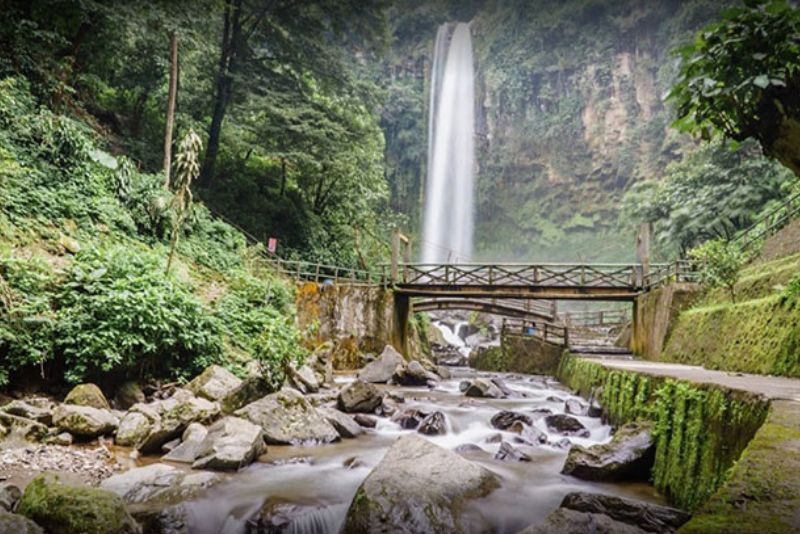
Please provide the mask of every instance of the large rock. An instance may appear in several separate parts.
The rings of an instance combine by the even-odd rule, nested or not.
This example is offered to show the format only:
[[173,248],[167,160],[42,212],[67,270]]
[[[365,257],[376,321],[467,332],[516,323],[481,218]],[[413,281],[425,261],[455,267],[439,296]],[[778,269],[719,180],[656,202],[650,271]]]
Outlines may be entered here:
[[235,391],[241,385],[242,380],[226,369],[217,365],[211,365],[186,385],[185,388],[197,396],[212,401],[224,403],[225,399]]
[[514,423],[519,422],[529,425],[533,424],[532,418],[527,415],[517,412],[504,410],[496,414],[491,418],[490,422],[493,427],[502,430],[508,430]]
[[390,345],[387,344],[380,356],[375,360],[364,367],[358,374],[358,378],[364,382],[373,383],[386,383],[391,379],[397,367],[405,364],[405,361],[401,354]]
[[127,510],[121,498],[107,490],[63,483],[59,476],[50,473],[46,473],[37,477],[27,485],[16,512],[27,517],[52,534],[138,534],[142,531]]
[[98,386],[90,383],[86,383],[74,387],[67,395],[64,400],[64,404],[68,404],[82,406],[87,406],[99,409],[110,409],[109,403]]
[[257,400],[274,391],[270,381],[266,377],[261,374],[254,374],[245,378],[238,387],[229,393],[221,403],[223,413],[229,414],[256,400]]
[[17,534],[45,534],[43,529],[35,523],[26,517],[0,509],[0,533]]
[[373,385],[358,379],[342,388],[337,398],[337,405],[340,410],[349,413],[371,413],[382,404],[382,398],[377,388]]
[[314,372],[317,379],[320,384],[333,385],[333,360],[334,344],[329,341],[316,348],[309,358],[307,359],[306,363]]
[[23,400],[15,400],[1,407],[0,411],[12,415],[18,416],[26,419],[30,419],[47,426],[52,425],[52,413],[53,405],[46,399],[40,399],[44,402],[30,402]]
[[0,437],[5,437],[7,433],[28,441],[39,441],[44,438],[48,431],[46,426],[33,420],[3,412],[0,412]]
[[248,421],[237,417],[228,416],[213,424],[208,430],[207,436],[199,448],[199,455],[192,467],[198,469],[236,470],[251,463],[266,450],[262,428]]
[[439,377],[433,373],[425,369],[423,365],[417,361],[412,361],[407,364],[401,364],[397,366],[392,377],[393,381],[398,384],[406,386],[424,386],[431,382],[437,382]]
[[199,423],[191,423],[183,433],[180,444],[178,445],[162,458],[163,460],[181,463],[193,463],[200,455],[203,444],[208,434],[208,429],[203,425]]
[[246,419],[262,428],[267,443],[279,445],[289,444],[294,445],[317,443],[328,443],[340,439],[337,430],[297,391],[290,388],[285,388],[280,391],[267,396],[246,406],[235,412],[236,416]]
[[119,419],[109,410],[96,408],[89,406],[81,405],[61,404],[53,411],[53,423],[59,430],[68,432],[74,436],[90,439],[98,436],[110,434],[119,426]]
[[482,378],[477,378],[472,380],[466,385],[466,389],[464,391],[465,396],[469,397],[488,398],[494,398],[496,399],[505,397],[500,389],[490,380]]
[[324,407],[318,407],[317,410],[337,431],[342,438],[354,438],[363,433],[363,428],[349,415],[335,409]]
[[146,399],[144,393],[138,383],[134,381],[129,381],[122,384],[118,389],[114,398],[116,408],[122,410],[127,410],[137,403],[144,403]]
[[127,504],[158,503],[162,505],[196,497],[205,489],[223,479],[221,475],[209,472],[195,472],[184,470],[163,463],[155,463],[147,466],[134,468],[119,474],[110,477],[101,482],[100,487],[116,494]]
[[578,492],[566,494],[559,508],[549,515],[542,524],[531,526],[518,534],[567,534],[591,532],[598,534],[637,534],[654,533],[665,534],[677,531],[691,517],[685,512],[667,507],[607,495]]
[[407,435],[398,439],[357,490],[349,509],[344,526],[344,533],[383,532],[396,532],[401,533],[479,531],[488,530],[488,525],[479,524],[480,518],[472,514],[468,519],[462,516],[465,502],[469,499],[484,497],[499,486],[499,478],[492,472],[463,458],[456,453],[439,447],[416,435]]
[[650,423],[630,423],[619,428],[610,442],[606,444],[596,445],[586,448],[576,445],[571,448],[563,468],[562,473],[586,480],[602,481],[645,480],[649,479],[655,456],[655,443],[652,436]]
[[143,442],[151,431],[155,423],[160,417],[155,409],[146,405],[138,405],[139,409],[128,412],[121,420],[117,430],[115,441],[117,445],[135,447],[137,443]]
[[291,363],[288,367],[288,378],[293,387],[305,394],[317,393],[319,391],[321,384],[314,371],[309,365],[303,365],[298,367]]
[[563,414],[555,414],[545,417],[545,423],[550,431],[566,436],[589,437],[591,432],[578,420],[571,416]]

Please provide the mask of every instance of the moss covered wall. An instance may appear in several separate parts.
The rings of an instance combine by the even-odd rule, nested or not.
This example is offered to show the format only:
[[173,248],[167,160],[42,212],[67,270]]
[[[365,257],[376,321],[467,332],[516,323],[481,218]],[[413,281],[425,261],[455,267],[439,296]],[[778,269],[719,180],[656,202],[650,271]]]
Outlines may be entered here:
[[672,503],[691,512],[703,505],[725,481],[729,469],[734,464],[765,419],[769,403],[761,397],[719,387],[694,385],[684,381],[607,368],[598,363],[568,355],[563,359],[557,375],[561,381],[586,396],[595,395],[603,407],[605,415],[614,425],[641,419],[654,421],[657,447],[653,478],[654,486],[667,496]]
[[672,284],[644,294],[636,299],[634,310],[634,325],[631,341],[631,350],[638,355],[649,360],[658,360],[661,354],[668,335],[680,310],[688,307],[698,294],[698,287],[693,284]]
[[553,375],[558,368],[564,349],[535,337],[509,334],[504,334],[501,338],[501,345],[478,352],[470,357],[470,365],[476,369],[486,371]]

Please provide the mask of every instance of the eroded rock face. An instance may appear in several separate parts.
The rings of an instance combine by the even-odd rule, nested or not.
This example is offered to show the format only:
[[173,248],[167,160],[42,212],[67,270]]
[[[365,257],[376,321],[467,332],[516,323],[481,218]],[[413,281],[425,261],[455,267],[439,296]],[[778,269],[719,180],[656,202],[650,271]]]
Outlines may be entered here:
[[383,351],[378,358],[365,366],[358,374],[358,378],[363,381],[369,383],[386,383],[391,379],[397,367],[405,364],[405,360],[399,352],[390,345],[386,345]]
[[[463,458],[456,453],[439,447],[416,435],[407,435],[398,439],[389,450],[383,459],[367,477],[357,491],[350,506],[344,526],[345,533],[382,532],[415,533],[424,532],[458,532],[464,530],[466,519],[462,517],[463,504],[467,499],[484,497],[499,486],[499,478],[492,472]],[[481,531],[480,518],[470,515],[469,520],[469,531]]]
[[236,411],[235,415],[260,426],[263,431],[265,440],[269,444],[281,445],[285,444],[296,445],[312,443],[329,443],[339,439],[339,432],[297,391],[290,388],[285,388],[280,391],[267,396]]
[[226,369],[217,365],[211,365],[186,385],[185,389],[197,396],[212,401],[216,401],[222,403],[241,385],[242,380]]
[[358,379],[343,387],[337,398],[337,405],[340,410],[349,413],[354,413],[358,412],[365,413],[373,413],[376,408],[381,405],[382,401],[381,395],[376,387]]
[[334,409],[325,407],[318,407],[317,410],[337,431],[341,437],[347,439],[356,437],[364,432],[363,428],[349,415]]
[[590,436],[590,431],[586,429],[580,421],[571,416],[563,414],[557,414],[553,415],[550,415],[545,418],[545,423],[550,431],[558,433],[565,436],[588,437]]
[[98,409],[110,409],[109,403],[102,392],[99,387],[94,384],[86,383],[74,387],[67,395],[64,400],[64,404],[92,407]]
[[113,492],[99,488],[63,483],[59,476],[48,472],[35,478],[26,488],[17,508],[17,513],[26,516],[48,532],[54,534],[104,534],[108,533],[123,534],[141,534],[141,529],[126,509],[122,499]]
[[206,438],[199,447],[198,459],[193,463],[192,467],[198,469],[236,470],[251,463],[260,455],[266,451],[263,431],[260,427],[244,419],[231,416],[226,416],[209,427]]
[[571,448],[563,468],[562,473],[586,480],[603,481],[644,480],[649,479],[655,456],[655,443],[652,436],[650,423],[629,423],[619,428],[609,443],[596,445],[586,448],[576,445]]
[[99,409],[89,406],[81,405],[64,404],[57,406],[53,413],[53,423],[59,430],[68,432],[72,435],[88,439],[112,433],[119,426],[119,420],[108,409]]

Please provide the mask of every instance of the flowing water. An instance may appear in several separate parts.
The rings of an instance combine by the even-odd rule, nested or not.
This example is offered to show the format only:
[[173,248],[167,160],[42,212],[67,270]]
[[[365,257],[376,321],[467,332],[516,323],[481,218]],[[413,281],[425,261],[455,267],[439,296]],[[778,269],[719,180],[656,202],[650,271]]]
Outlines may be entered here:
[[[387,386],[382,388],[404,394],[406,400],[399,409],[416,408],[426,412],[441,411],[447,416],[448,432],[443,436],[424,436],[437,445],[451,449],[463,444],[477,444],[484,452],[469,453],[466,457],[498,473],[502,479],[502,486],[484,499],[473,502],[470,513],[481,513],[490,523],[495,533],[512,533],[541,520],[558,505],[566,493],[577,490],[596,491],[658,502],[651,486],[640,484],[596,484],[583,481],[559,474],[568,451],[550,446],[523,449],[533,457],[531,462],[502,462],[493,458],[500,443],[489,443],[486,439],[499,433],[511,444],[516,434],[498,431],[490,425],[490,418],[500,410],[508,409],[530,414],[537,409],[546,408],[555,413],[564,413],[565,400],[577,398],[552,378],[480,373],[467,368],[453,368],[453,378],[441,381],[435,389]],[[294,447],[271,447],[261,461],[232,476],[228,481],[211,488],[204,498],[188,503],[190,531],[205,534],[247,532],[247,521],[266,506],[271,510],[274,523],[283,524],[281,532],[310,533],[336,533],[343,523],[350,502],[361,482],[379,462],[397,437],[415,430],[404,430],[387,418],[378,418],[378,426],[358,438],[322,446]],[[508,399],[467,399],[459,389],[459,381],[479,374],[487,376],[502,376],[508,387],[521,396]],[[611,428],[595,418],[577,416],[591,433],[589,438],[569,438],[574,444],[589,445],[609,441]],[[534,423],[555,442],[562,437],[548,432],[542,418]],[[352,380],[353,376],[338,376],[339,384]]]
[[474,73],[472,45],[469,24],[461,23],[455,25],[447,47],[448,25],[439,28],[436,40],[430,90],[428,171],[423,228],[422,261],[428,263],[467,261],[472,256],[474,215],[473,196],[474,146]]

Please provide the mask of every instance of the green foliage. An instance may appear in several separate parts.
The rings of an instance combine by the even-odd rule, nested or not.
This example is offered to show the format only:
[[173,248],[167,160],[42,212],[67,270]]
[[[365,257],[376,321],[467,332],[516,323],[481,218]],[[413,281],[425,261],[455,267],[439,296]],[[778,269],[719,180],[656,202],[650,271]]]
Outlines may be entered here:
[[745,257],[738,245],[722,240],[711,240],[691,250],[689,255],[700,263],[700,270],[701,282],[710,288],[719,287],[724,287],[728,290],[731,300],[735,301],[735,291],[736,285],[741,275],[741,270],[744,263]]
[[787,119],[797,121],[800,116],[800,103],[796,97],[800,86],[800,9],[785,0],[748,0],[741,6],[724,11],[720,22],[708,26],[698,33],[694,41],[677,50],[682,60],[678,79],[669,96],[678,108],[677,126],[686,131],[695,132],[707,139],[719,133],[739,142],[752,137],[760,142],[766,153],[777,157],[798,172],[797,166],[786,162],[797,155],[798,145],[779,147],[782,135],[776,127]]

